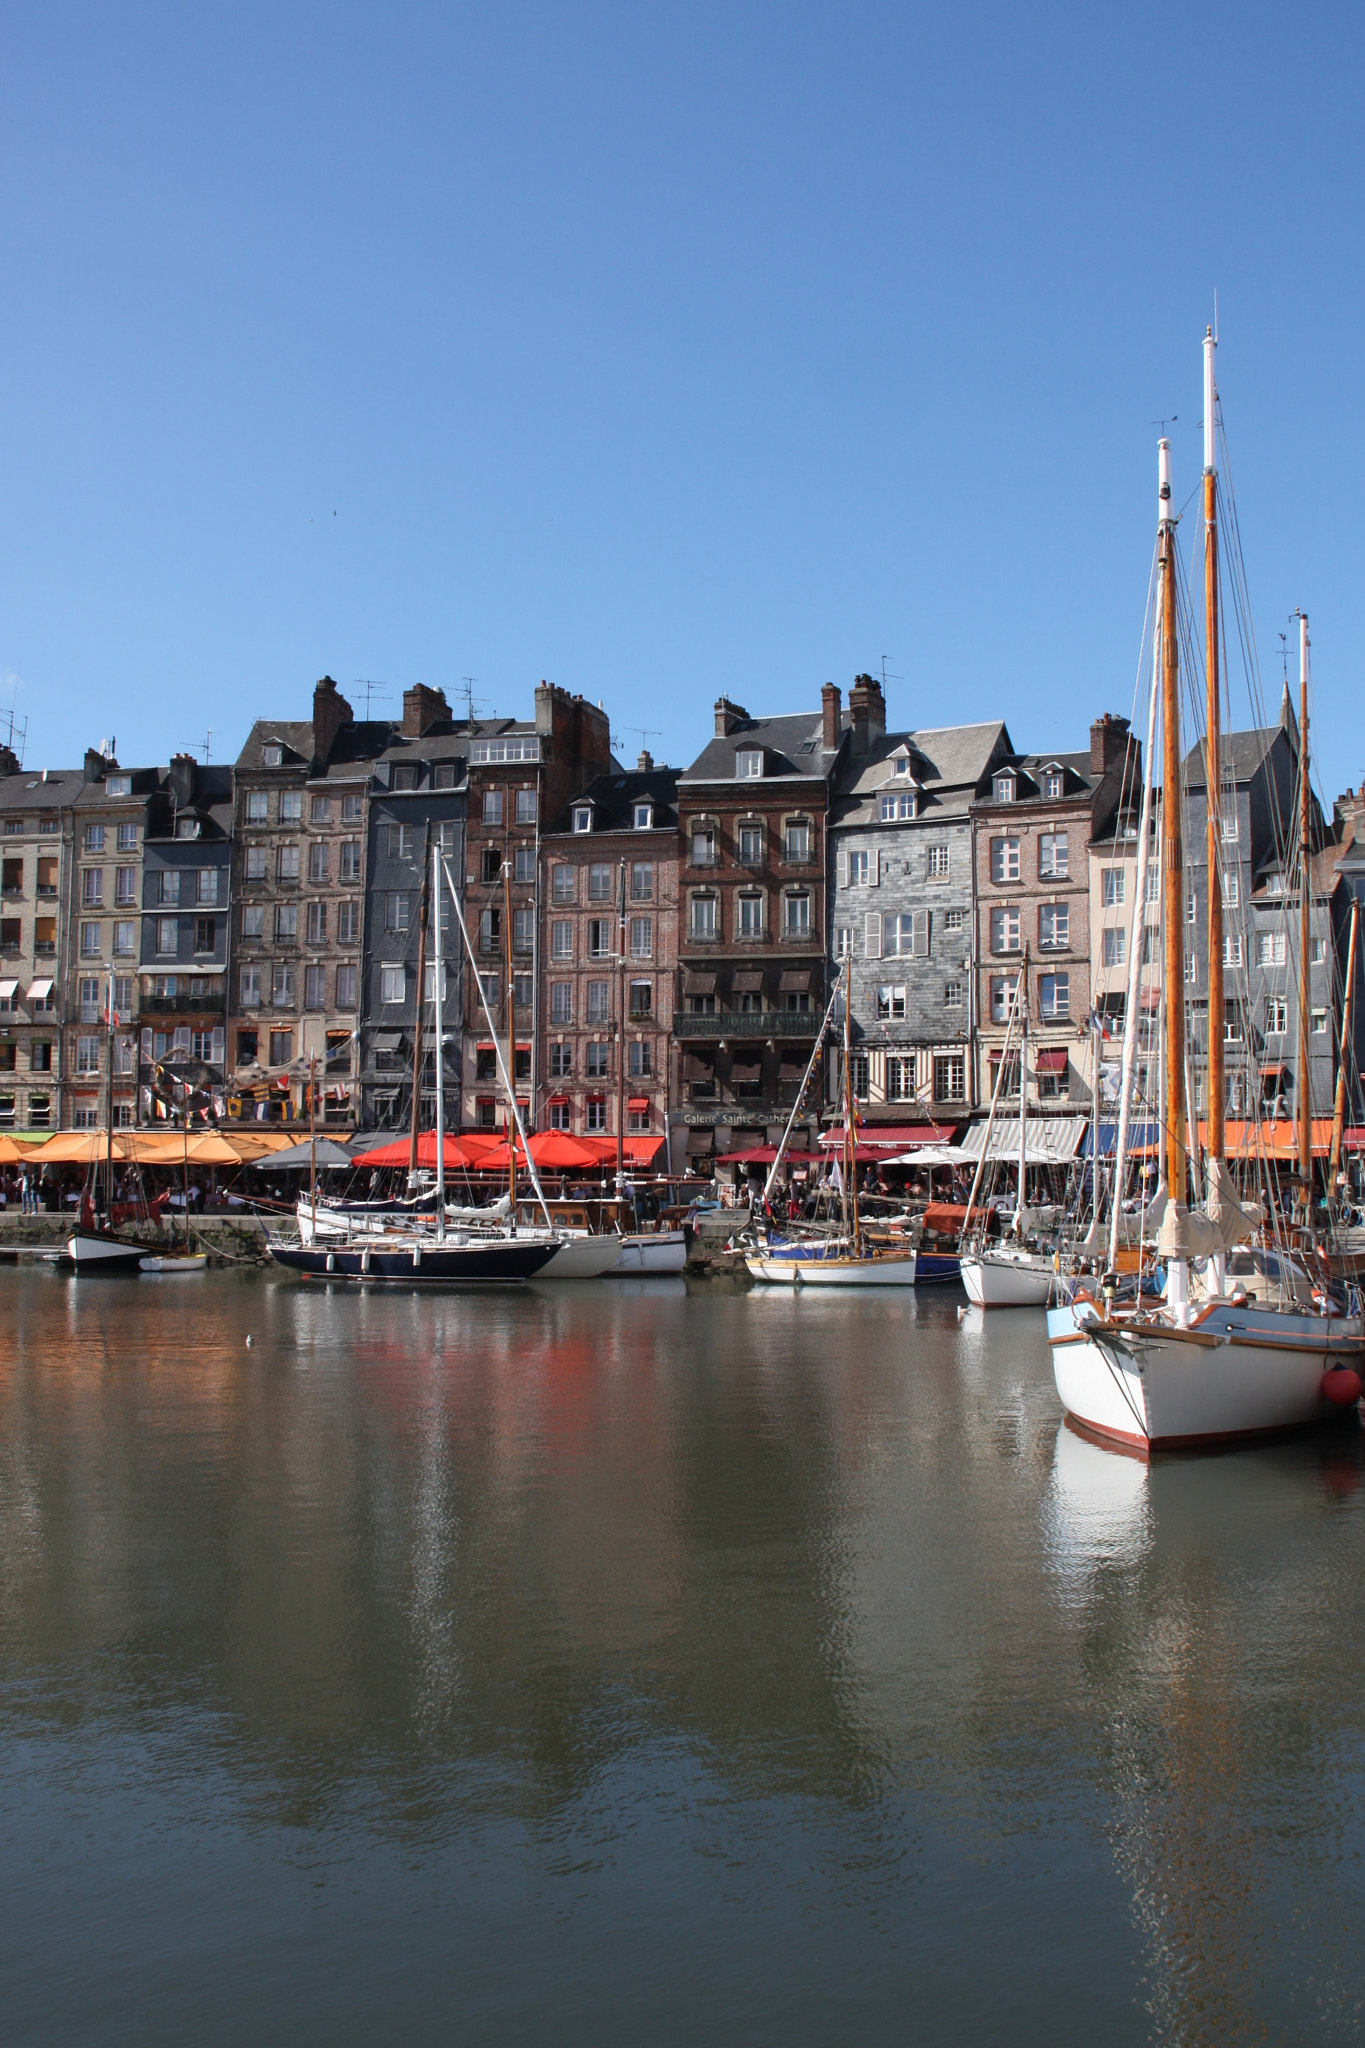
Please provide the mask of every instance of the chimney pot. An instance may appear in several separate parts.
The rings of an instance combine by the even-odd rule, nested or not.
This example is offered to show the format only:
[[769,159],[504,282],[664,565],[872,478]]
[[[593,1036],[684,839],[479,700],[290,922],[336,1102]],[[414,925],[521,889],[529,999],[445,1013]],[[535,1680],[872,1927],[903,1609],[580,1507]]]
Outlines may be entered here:
[[743,707],[733,703],[723,694],[715,703],[715,736],[727,737],[749,721],[749,715]]
[[1092,724],[1090,731],[1090,773],[1100,777],[1122,762],[1125,756],[1129,731],[1129,722],[1126,718],[1107,713]]
[[637,762],[637,771],[643,773],[652,771],[654,764],[653,757],[647,749],[642,749],[639,754]]
[[403,691],[402,736],[411,739],[421,738],[436,723],[450,718],[450,710],[443,691],[419,684]]
[[849,708],[853,731],[854,750],[859,753],[869,752],[874,737],[884,734],[886,728],[885,703],[881,684],[868,674],[861,674],[856,677],[849,696]]

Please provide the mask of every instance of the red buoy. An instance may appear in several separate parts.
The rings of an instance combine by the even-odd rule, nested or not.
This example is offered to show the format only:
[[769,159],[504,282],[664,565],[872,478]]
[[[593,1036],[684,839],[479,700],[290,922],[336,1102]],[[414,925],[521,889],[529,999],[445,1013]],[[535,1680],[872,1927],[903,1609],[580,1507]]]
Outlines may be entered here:
[[1360,1399],[1363,1389],[1362,1377],[1353,1369],[1344,1366],[1331,1369],[1322,1375],[1321,1394],[1333,1405],[1344,1407],[1352,1405]]

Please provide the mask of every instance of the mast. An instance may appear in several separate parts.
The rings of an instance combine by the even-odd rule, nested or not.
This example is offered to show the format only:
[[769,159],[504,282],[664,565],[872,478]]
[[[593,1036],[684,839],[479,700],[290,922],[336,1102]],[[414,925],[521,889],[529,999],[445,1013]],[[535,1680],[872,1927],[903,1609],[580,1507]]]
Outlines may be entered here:
[[844,996],[844,1233],[856,1252],[858,1245],[858,1142],[853,1123],[853,956],[850,952],[848,959],[848,982]]
[[515,1027],[515,992],[511,893],[511,860],[505,857],[503,864],[504,896],[504,955],[506,975],[508,1035],[508,1067],[512,1082],[513,1110],[507,1129],[509,1152],[509,1216],[514,1230],[517,1192],[515,1148],[517,1135],[515,1109],[516,1054]]
[[438,1202],[437,1211],[437,1242],[444,1242],[445,1233],[444,1082],[444,1012],[442,923],[440,895],[441,874],[439,836],[431,844],[431,895],[435,905],[434,959],[435,1123]]
[[[112,1165],[112,1140],[114,1105],[114,983],[112,963],[109,968],[108,999],[106,1014],[107,1109],[106,1148],[106,1212],[112,1227],[112,1210],[114,1203],[114,1183]],[[98,1216],[98,1169],[96,1169],[95,1209]]]
[[1153,671],[1149,695],[1138,850],[1121,1077],[1121,1086],[1111,1209],[1108,1266],[1111,1271],[1116,1267],[1121,1203],[1126,1175],[1130,1107],[1136,1051],[1138,1010],[1141,999],[1141,970],[1145,945],[1147,880],[1149,864],[1156,706],[1159,689],[1160,636],[1153,632]]
[[1028,1000],[1027,989],[1028,949],[1026,945],[1023,965],[1019,974],[1016,991],[1016,1002],[1019,1007],[1021,1023],[1019,1089],[1019,1142],[1017,1168],[1018,1182],[1013,1230],[1016,1237],[1022,1236],[1022,1221],[1025,1202],[1026,1162],[1026,1101],[1028,1034]]
[[[309,1126],[310,1148],[310,1215],[316,1242],[317,1192],[316,1116],[316,1054],[310,1056],[309,1067],[309,1090],[310,1112]],[[186,1137],[186,1179],[188,1169]],[[187,1201],[187,1243],[188,1247],[188,1205]]]
[[618,1205],[618,1227],[623,1227],[625,1202],[624,1115],[625,1107],[626,1013],[626,956],[627,934],[626,891],[626,862],[623,855],[619,864],[617,964],[618,968],[617,1035],[618,1056],[616,1118],[616,1193]]
[[1312,1232],[1312,1164],[1310,1074],[1310,975],[1311,859],[1308,706],[1308,670],[1309,648],[1307,615],[1299,613],[1300,635],[1300,762],[1299,817],[1300,917],[1299,975],[1299,1072],[1297,1077],[1299,1173],[1301,1178],[1305,1228]]
[[417,966],[417,994],[413,1049],[413,1069],[408,1172],[410,1185],[417,1171],[420,1123],[421,1083],[424,1059],[423,1042],[423,1023],[425,1003],[425,967],[429,912],[429,886],[430,872],[427,856],[429,850],[430,830],[428,825],[424,830]]
[[1354,1043],[1353,1021],[1357,942],[1359,918],[1359,898],[1352,899],[1341,1037],[1335,1097],[1328,1180],[1329,1189],[1334,1186],[1340,1165],[1346,1102],[1348,1060]]
[[1206,827],[1208,882],[1208,990],[1207,1123],[1209,1159],[1223,1161],[1225,1154],[1224,947],[1221,863],[1221,757],[1216,440],[1215,436],[1216,390],[1214,368],[1215,339],[1210,328],[1204,339],[1204,543],[1206,698]]
[[1165,1078],[1166,1084],[1165,1155],[1167,1194],[1173,1203],[1184,1204],[1186,1196],[1184,1137],[1185,1110],[1184,901],[1181,809],[1178,653],[1176,619],[1175,518],[1172,505],[1170,442],[1163,437],[1159,442],[1159,517],[1163,775],[1162,783],[1163,891],[1165,971]]

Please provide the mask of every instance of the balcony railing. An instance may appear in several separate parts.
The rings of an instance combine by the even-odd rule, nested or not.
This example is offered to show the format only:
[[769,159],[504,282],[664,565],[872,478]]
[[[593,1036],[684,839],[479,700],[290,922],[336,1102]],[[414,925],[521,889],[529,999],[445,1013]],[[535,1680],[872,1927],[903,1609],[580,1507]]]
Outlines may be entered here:
[[151,1014],[196,1013],[221,1013],[225,1007],[225,991],[220,990],[192,995],[187,992],[173,996],[142,996],[138,1005],[140,1011]]
[[814,1012],[784,1011],[773,1010],[760,1013],[740,1013],[724,1011],[708,1014],[675,1011],[672,1028],[675,1036],[716,1040],[723,1038],[764,1039],[809,1039],[815,1037],[820,1017]]

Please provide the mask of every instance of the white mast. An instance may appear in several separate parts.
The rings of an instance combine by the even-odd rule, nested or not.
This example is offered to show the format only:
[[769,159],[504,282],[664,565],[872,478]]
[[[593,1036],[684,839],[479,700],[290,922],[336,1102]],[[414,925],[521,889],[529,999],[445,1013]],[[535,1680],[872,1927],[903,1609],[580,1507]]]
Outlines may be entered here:
[[1152,772],[1157,702],[1160,686],[1160,634],[1153,629],[1153,670],[1149,700],[1134,907],[1132,920],[1127,1001],[1122,1058],[1120,1099],[1111,1211],[1108,1266],[1111,1273],[1116,1267],[1121,1199],[1125,1181],[1130,1106],[1135,1060],[1142,959],[1145,943],[1145,917],[1152,803]]
[[1026,1173],[1026,1103],[1028,1035],[1028,1007],[1027,988],[1028,954],[1026,947],[1024,962],[1018,979],[1016,999],[1021,1007],[1021,1023],[1019,1093],[1020,1114],[1018,1160],[1018,1182],[1016,1206],[1012,1229],[1016,1237],[1022,1234]]
[[[444,1114],[443,946],[442,939],[440,845],[438,831],[432,838],[432,879],[435,916],[434,956],[435,1082],[435,1121],[438,1183],[437,1238],[442,1243],[445,1235]],[[424,999],[425,991],[419,990],[419,1003]]]

